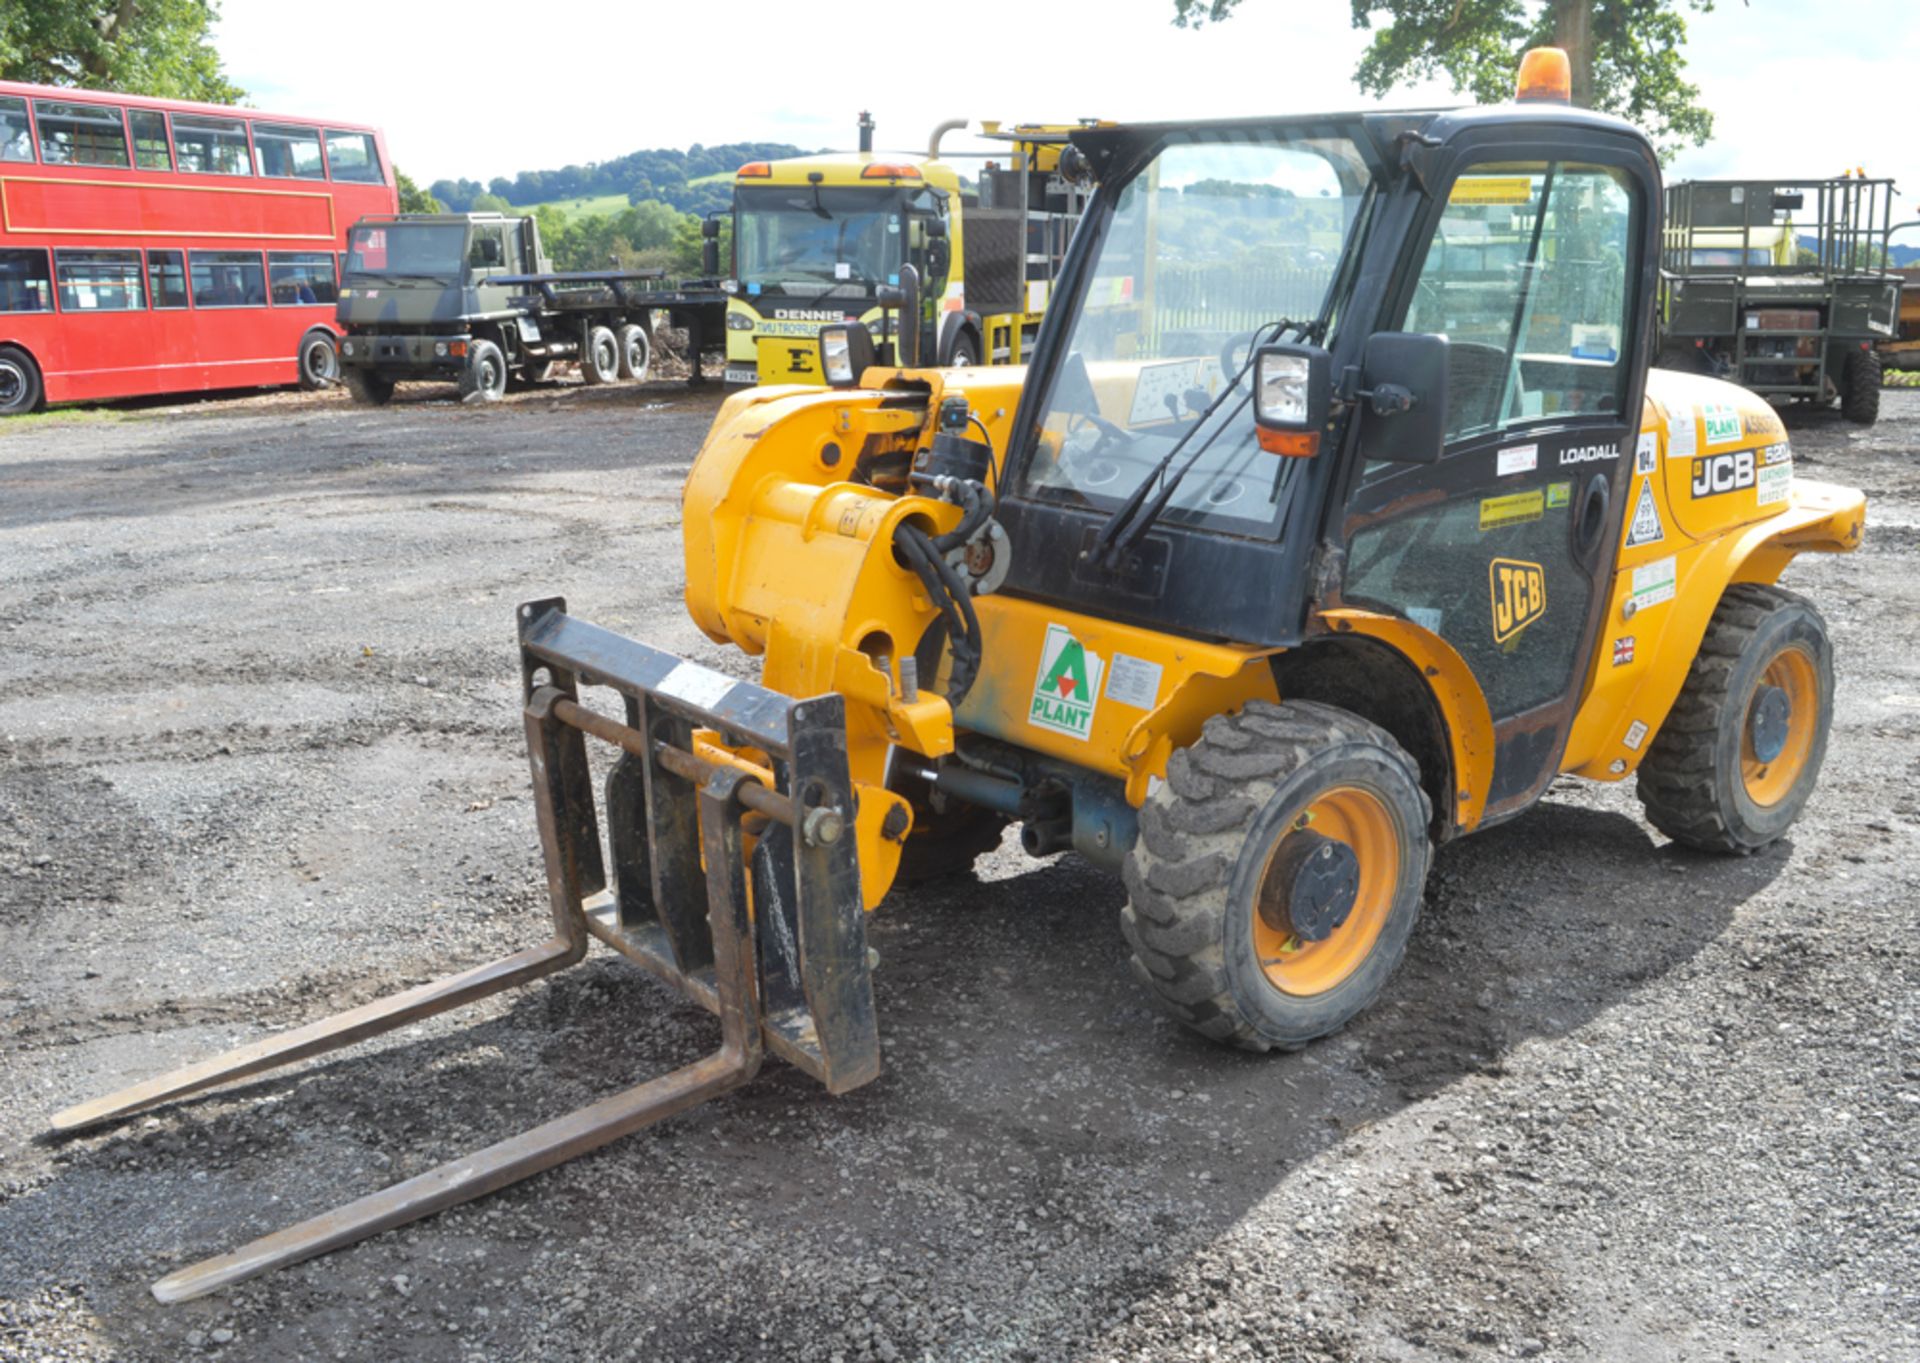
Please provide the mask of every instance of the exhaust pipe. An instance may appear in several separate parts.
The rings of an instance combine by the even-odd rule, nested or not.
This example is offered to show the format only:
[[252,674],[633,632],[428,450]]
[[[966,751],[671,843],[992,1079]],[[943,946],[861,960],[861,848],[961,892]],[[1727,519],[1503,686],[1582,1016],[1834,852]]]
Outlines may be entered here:
[[873,149],[874,121],[869,111],[863,110],[858,117],[858,150],[862,153],[870,153]]
[[948,132],[963,130],[968,126],[970,120],[963,118],[946,120],[936,126],[931,133],[929,144],[928,159],[933,160],[939,159],[941,141]]

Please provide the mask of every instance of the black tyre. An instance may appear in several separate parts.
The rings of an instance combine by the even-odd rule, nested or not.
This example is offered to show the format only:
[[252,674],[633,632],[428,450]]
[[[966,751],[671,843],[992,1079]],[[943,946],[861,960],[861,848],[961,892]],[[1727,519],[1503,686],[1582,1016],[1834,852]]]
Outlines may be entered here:
[[955,340],[946,365],[953,368],[971,367],[979,364],[980,346],[970,331],[962,331]]
[[1412,758],[1384,730],[1342,709],[1313,701],[1251,702],[1240,712],[1208,719],[1198,742],[1177,752],[1141,812],[1140,838],[1122,868],[1130,899],[1121,916],[1135,974],[1172,1017],[1206,1036],[1251,1050],[1294,1049],[1337,1029],[1370,1004],[1400,961],[1417,917],[1430,860],[1429,805]]
[[1802,810],[1817,781],[1832,723],[1833,655],[1824,619],[1810,601],[1778,587],[1736,583],[1723,596],[1677,700],[1638,771],[1637,792],[1650,823],[1676,841],[1701,850],[1741,854],[1755,852],[1780,838]]
[[366,368],[347,366],[342,369],[342,383],[354,401],[362,405],[377,406],[386,405],[391,399],[395,386],[394,381]]
[[620,327],[617,333],[619,375],[622,379],[639,381],[646,378],[650,367],[651,353],[651,340],[646,328],[636,324],[627,324]]
[[585,382],[593,385],[613,383],[619,376],[620,351],[617,337],[609,327],[595,326],[590,331],[585,349],[579,360],[580,371]]
[[315,391],[331,387],[339,381],[340,365],[336,339],[332,333],[323,329],[316,329],[303,336],[297,356],[299,386],[304,390]]
[[914,828],[903,848],[894,883],[909,886],[970,873],[979,856],[999,846],[1007,819],[990,809],[957,801],[941,812],[917,804],[914,810]]
[[1872,425],[1878,418],[1883,374],[1882,358],[1872,350],[1854,350],[1847,353],[1842,372],[1841,395],[1841,411],[1846,420],[1865,425]]
[[0,346],[0,416],[28,413],[39,410],[43,404],[44,392],[40,372],[34,360],[26,351],[14,346]]
[[496,343],[487,339],[477,338],[469,342],[465,364],[459,376],[459,390],[463,401],[484,402],[488,403],[500,400],[507,392],[508,368],[504,355]]

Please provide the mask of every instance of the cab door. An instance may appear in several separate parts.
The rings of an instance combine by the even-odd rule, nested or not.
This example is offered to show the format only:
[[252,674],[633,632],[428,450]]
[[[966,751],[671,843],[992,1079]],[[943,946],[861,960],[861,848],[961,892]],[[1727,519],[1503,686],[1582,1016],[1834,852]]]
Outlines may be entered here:
[[1442,458],[1434,464],[1369,463],[1356,471],[1345,507],[1343,593],[1348,603],[1394,613],[1440,636],[1462,656],[1479,681],[1497,730],[1494,771],[1482,821],[1520,811],[1542,792],[1557,770],[1597,636],[1635,450],[1650,334],[1648,311],[1657,174],[1642,150],[1603,139],[1577,156],[1557,129],[1554,152],[1537,156],[1525,141],[1490,145],[1458,159],[1414,233],[1407,281],[1387,308],[1383,328],[1449,337],[1449,407]]

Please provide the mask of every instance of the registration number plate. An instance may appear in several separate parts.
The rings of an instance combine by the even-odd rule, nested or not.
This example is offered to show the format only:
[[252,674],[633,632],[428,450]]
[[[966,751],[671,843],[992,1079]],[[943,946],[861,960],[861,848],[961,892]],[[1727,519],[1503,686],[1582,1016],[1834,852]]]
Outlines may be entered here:
[[757,369],[750,367],[727,366],[724,372],[724,381],[731,384],[757,384]]

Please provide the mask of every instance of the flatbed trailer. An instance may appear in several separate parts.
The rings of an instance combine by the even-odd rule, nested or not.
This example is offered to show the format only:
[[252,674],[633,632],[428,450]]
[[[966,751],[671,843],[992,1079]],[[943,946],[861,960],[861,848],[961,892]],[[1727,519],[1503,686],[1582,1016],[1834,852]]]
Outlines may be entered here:
[[618,318],[617,325],[641,324],[651,336],[660,324],[687,331],[688,384],[695,387],[704,382],[700,357],[709,350],[724,354],[727,295],[715,280],[689,280],[670,287],[662,270],[561,272],[500,276],[493,279],[494,284],[526,291],[510,295],[508,303],[528,316],[543,319],[535,324],[572,330],[577,346],[586,347],[592,328]]

